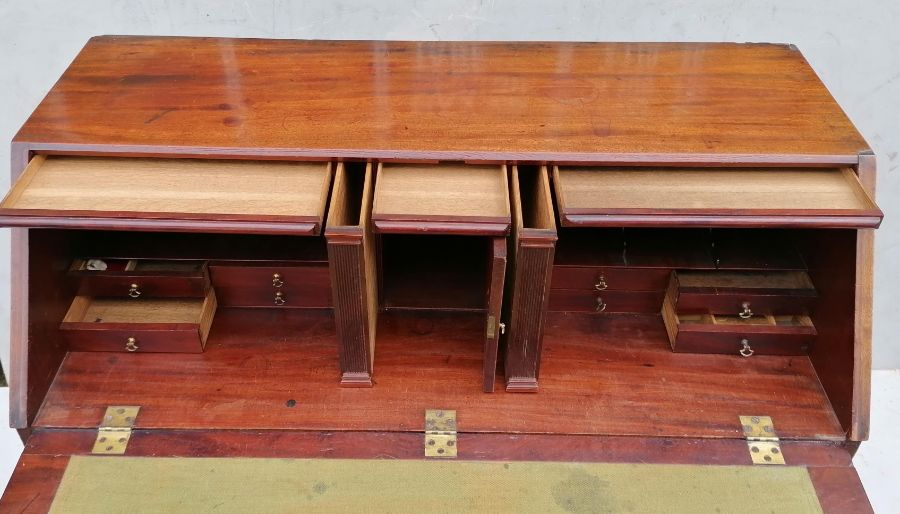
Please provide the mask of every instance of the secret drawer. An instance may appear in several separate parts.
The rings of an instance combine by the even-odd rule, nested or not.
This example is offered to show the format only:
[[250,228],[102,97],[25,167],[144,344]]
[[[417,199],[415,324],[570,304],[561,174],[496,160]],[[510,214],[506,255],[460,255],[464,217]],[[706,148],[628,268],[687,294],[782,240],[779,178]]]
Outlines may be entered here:
[[667,296],[663,305],[662,314],[673,352],[733,354],[748,357],[755,355],[805,355],[816,337],[816,330],[808,315],[755,315],[745,318],[734,315],[696,314],[680,314],[675,311],[671,296]]
[[76,351],[170,352],[202,353],[217,307],[215,292],[211,287],[204,298],[152,299],[133,300],[117,298],[81,296],[75,298],[59,329],[67,341],[69,350]]
[[749,318],[757,314],[807,314],[817,293],[807,273],[802,271],[728,272],[715,271],[709,272],[679,271],[672,274],[675,311],[680,314],[723,314]]
[[86,296],[127,297],[135,298],[146,297],[163,297],[204,298],[210,285],[206,261],[197,261],[125,259],[95,259],[85,260],[79,259],[74,261],[69,272],[79,283],[79,295]]
[[576,312],[641,313],[658,313],[664,296],[664,291],[599,291],[568,289],[550,289],[548,311]]
[[328,308],[332,306],[331,287],[327,263],[305,263],[274,266],[210,265],[211,282],[216,289],[220,305],[239,307],[279,307]]
[[666,289],[671,271],[672,270],[661,268],[590,267],[564,266],[557,265],[553,267],[551,287],[555,289],[571,289],[605,291],[660,291]]

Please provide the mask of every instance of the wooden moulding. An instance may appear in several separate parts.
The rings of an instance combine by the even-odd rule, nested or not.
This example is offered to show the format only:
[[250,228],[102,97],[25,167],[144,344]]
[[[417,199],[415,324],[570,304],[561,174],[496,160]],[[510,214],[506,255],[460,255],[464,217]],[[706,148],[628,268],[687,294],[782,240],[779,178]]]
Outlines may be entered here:
[[376,231],[380,233],[410,234],[433,233],[461,235],[505,236],[510,232],[510,207],[505,165],[432,164],[407,164],[379,163],[378,167],[372,213],[372,222]]
[[504,367],[507,391],[537,392],[544,323],[547,309],[557,233],[548,175],[546,165],[534,170],[513,166],[509,175],[512,204],[513,234],[511,241],[509,295],[507,317],[508,321]]
[[331,163],[238,161],[144,158],[53,156],[38,155],[31,160],[24,172],[0,206],[0,223],[9,226],[124,230],[315,235],[320,234],[331,176]]
[[[204,298],[148,299],[76,297],[60,326],[70,351],[132,351],[140,353],[153,352],[172,352],[199,353],[203,351],[217,307],[215,292],[211,287]],[[137,348],[129,350],[125,343],[132,337]]]
[[372,380],[378,310],[378,294],[375,243],[370,220],[375,183],[371,163],[367,163],[364,170],[352,169],[345,163],[338,163],[331,198],[325,233],[327,241],[332,292],[340,361],[341,385],[355,387],[373,386]]
[[758,227],[877,228],[884,216],[851,169],[768,169],[762,168],[724,169],[587,167],[578,168],[554,166],[554,178],[561,225],[566,226],[623,227],[655,226]]

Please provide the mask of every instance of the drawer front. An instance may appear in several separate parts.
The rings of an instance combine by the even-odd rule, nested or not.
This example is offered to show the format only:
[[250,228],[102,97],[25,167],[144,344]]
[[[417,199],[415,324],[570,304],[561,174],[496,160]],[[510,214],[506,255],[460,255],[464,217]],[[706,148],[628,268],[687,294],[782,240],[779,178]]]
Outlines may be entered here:
[[784,296],[741,294],[719,294],[682,292],[678,295],[677,306],[677,312],[681,314],[727,314],[731,315],[776,314],[797,314],[808,313],[814,298],[805,296]]
[[332,306],[331,288],[328,267],[325,263],[282,266],[246,266],[214,265],[210,266],[211,280],[215,288],[220,306],[246,307],[317,308],[328,308]]
[[70,351],[97,351],[135,353],[153,353],[160,352],[183,353],[203,353],[204,344],[197,325],[185,324],[173,324],[169,326],[143,327],[139,324],[132,325],[118,323],[111,326],[76,328],[62,328],[61,332],[66,340]]
[[550,294],[548,311],[614,313],[659,313],[665,291],[600,291],[561,289],[551,289]]
[[606,291],[657,291],[666,289],[671,273],[671,269],[661,268],[588,267],[562,266],[554,266],[551,285],[552,289],[568,289]]
[[[773,333],[754,333],[736,332],[732,333],[691,331],[682,331],[677,334],[675,341],[671,344],[673,351],[681,353],[704,353],[741,355],[742,349],[748,357],[754,355],[805,355],[816,337],[812,334],[794,333],[777,334]],[[747,341],[748,349],[744,349],[743,340]]]
[[129,297],[137,298],[142,297],[204,297],[209,287],[209,280],[205,275],[197,276],[136,275],[80,275],[78,294],[90,296]]
[[109,267],[103,270],[87,270],[84,260],[76,260],[69,275],[77,281],[79,294],[84,296],[121,297],[139,298],[144,297],[202,298],[206,295],[210,284],[206,261],[181,261],[129,260],[113,259],[104,261]]

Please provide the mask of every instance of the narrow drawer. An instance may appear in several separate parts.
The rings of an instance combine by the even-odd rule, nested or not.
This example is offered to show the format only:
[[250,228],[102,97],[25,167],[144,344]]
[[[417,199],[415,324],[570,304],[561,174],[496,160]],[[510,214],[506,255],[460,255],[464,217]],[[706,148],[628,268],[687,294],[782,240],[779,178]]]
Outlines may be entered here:
[[658,313],[664,296],[664,291],[599,291],[568,289],[551,289],[549,296],[549,303],[548,310],[553,311],[578,312],[633,313]]
[[202,353],[217,307],[215,292],[211,287],[204,298],[156,299],[133,300],[129,299],[76,296],[59,328],[71,351],[117,351],[135,353],[146,352]]
[[73,262],[69,272],[79,283],[79,295],[86,296],[125,297],[137,298],[148,297],[162,297],[201,298],[205,297],[210,284],[206,261],[178,260],[113,259],[97,260],[84,260],[80,259]]
[[697,314],[680,314],[676,312],[671,291],[664,301],[662,314],[673,352],[731,354],[744,357],[755,355],[805,355],[816,337],[816,330],[808,315],[756,315],[745,318],[735,315]]
[[551,284],[552,289],[566,289],[608,291],[665,291],[672,269],[660,268],[591,267],[563,266],[554,266]]
[[332,308],[331,286],[327,263],[304,263],[277,266],[210,265],[211,281],[217,292],[220,305],[232,307]]
[[673,273],[676,312],[680,314],[718,314],[750,317],[755,315],[807,314],[817,294],[812,282],[806,272],[800,271],[732,272],[699,272],[685,271]]

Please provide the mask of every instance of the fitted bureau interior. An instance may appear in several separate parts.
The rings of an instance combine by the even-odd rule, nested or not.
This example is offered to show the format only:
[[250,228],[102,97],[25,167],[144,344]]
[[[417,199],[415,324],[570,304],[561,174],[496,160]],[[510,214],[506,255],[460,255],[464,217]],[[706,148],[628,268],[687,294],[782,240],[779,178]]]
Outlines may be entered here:
[[[585,226],[584,219],[555,220],[560,201],[572,201],[551,178],[561,170],[543,166],[476,167],[486,180],[471,191],[480,203],[422,212],[378,190],[419,169],[407,166],[387,167],[364,163],[339,163],[322,169],[335,172],[321,223],[325,237],[148,231],[30,229],[29,268],[47,271],[31,275],[31,316],[39,325],[37,341],[63,356],[34,423],[40,427],[93,427],[107,405],[136,404],[142,407],[138,428],[199,428],[416,431],[423,409],[445,404],[465,412],[465,431],[714,437],[740,437],[737,416],[750,412],[774,416],[782,438],[844,440],[853,396],[846,383],[852,377],[856,230],[849,228],[685,228],[655,217],[663,227],[623,225]],[[796,273],[806,277],[816,294],[798,313],[759,312],[743,319],[740,312],[677,313],[678,324],[694,327],[746,326],[814,332],[814,338],[802,351],[779,353],[757,346],[748,358],[733,344],[720,351],[673,351],[671,328],[665,323],[664,302],[674,272]],[[486,336],[505,321],[510,339],[523,321],[512,321],[518,283],[529,284],[539,275],[523,264],[537,260],[536,246],[547,267],[544,297],[548,310],[537,328],[544,337],[525,353],[541,353],[539,387],[536,368],[522,373],[533,378],[484,395]],[[193,336],[198,354],[186,350],[108,351],[93,337],[94,348],[71,343],[69,324],[137,323],[168,323]],[[492,260],[501,251],[509,259],[502,314],[489,323]],[[179,275],[181,296],[172,299],[136,280],[161,273]],[[433,190],[444,193],[440,176],[463,165],[436,165],[436,173],[403,194]],[[90,260],[105,262],[107,277],[84,286]],[[346,359],[358,359],[363,372],[342,373],[343,385],[371,385],[360,389],[341,388],[337,379]],[[357,337],[366,352],[343,356],[334,343]],[[126,297],[136,282],[147,311],[133,309],[132,299],[108,300],[108,294]],[[521,363],[504,358],[492,371],[499,377]],[[461,183],[443,197],[453,207]],[[114,333],[116,346],[127,344],[125,329]],[[517,390],[538,390],[537,396],[512,393]],[[205,334],[200,319],[212,319]],[[166,320],[167,308],[182,305]],[[348,312],[359,322],[342,322]],[[497,411],[521,414],[498,418]],[[502,187],[485,192],[487,182]]]

